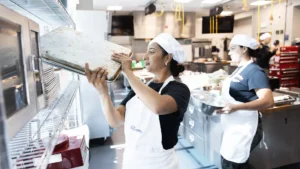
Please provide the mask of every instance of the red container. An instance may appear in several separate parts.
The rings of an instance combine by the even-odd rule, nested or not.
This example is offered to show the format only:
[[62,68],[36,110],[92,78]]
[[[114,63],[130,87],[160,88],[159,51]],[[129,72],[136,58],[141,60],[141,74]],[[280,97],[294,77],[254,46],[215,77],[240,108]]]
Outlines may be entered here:
[[285,53],[289,53],[292,52],[290,53],[297,52],[298,54],[298,48],[300,47],[296,46],[283,46],[285,47],[280,47],[280,53],[283,53],[281,52]]
[[280,81],[281,87],[298,87],[299,85],[299,77],[287,77],[285,78],[281,78]]
[[296,68],[288,68],[286,69],[270,69],[270,71],[269,75],[271,76],[275,76],[280,78],[283,77],[290,77],[290,76],[294,77],[298,77],[300,72],[300,70]]
[[284,47],[281,47],[279,51],[274,58],[274,64],[270,66],[270,71],[269,76],[274,76],[279,78],[280,79],[280,83],[282,87],[299,87],[300,72],[299,55],[299,47],[297,46],[288,46]]
[[53,163],[48,165],[47,169],[68,169],[83,166],[87,153],[87,148],[85,142],[84,136],[73,136],[69,137],[69,143],[67,147],[64,146],[65,139],[63,139],[63,141],[59,143],[59,147],[61,148],[55,148],[55,150],[52,154],[57,156],[61,159],[59,162]]

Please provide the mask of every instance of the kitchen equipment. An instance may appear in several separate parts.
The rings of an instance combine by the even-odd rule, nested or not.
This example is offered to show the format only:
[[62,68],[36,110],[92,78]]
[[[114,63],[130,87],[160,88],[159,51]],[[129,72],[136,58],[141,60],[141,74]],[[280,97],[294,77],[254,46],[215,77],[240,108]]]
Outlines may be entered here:
[[3,97],[7,118],[6,122],[8,127],[7,130],[7,139],[11,140],[20,130],[23,127],[35,116],[37,112],[45,106],[45,94],[42,87],[43,80],[37,79],[35,75],[38,72],[43,78],[43,70],[38,59],[38,49],[39,25],[33,21],[20,14],[1,5],[0,6],[0,67]]
[[299,47],[295,46],[287,46],[285,47],[281,47],[279,52],[278,52],[274,58],[274,64],[270,66],[270,71],[269,75],[272,76],[278,77],[280,81],[280,86],[283,87],[299,87],[299,82],[300,78],[299,73],[300,75],[299,67],[300,69],[300,65],[298,61]]
[[279,93],[276,91],[277,92],[273,92],[274,102],[275,106],[290,104],[296,101],[297,100],[293,97],[287,94],[281,93]]
[[209,62],[212,62],[214,60],[211,58],[207,58],[208,63]]
[[192,62],[193,61],[192,46],[193,45],[189,44],[187,45],[182,45],[183,49],[184,49],[184,53],[186,58],[185,62]]
[[300,100],[300,88],[289,88],[288,90],[278,89],[275,90],[276,93],[280,93],[289,95],[296,98],[299,102]]
[[79,136],[70,136],[68,139],[64,138],[69,136],[63,136],[59,138],[59,144],[56,146],[52,156],[57,157],[55,158],[58,159],[53,162],[50,161],[49,165],[48,165],[47,169],[66,169],[79,167],[84,165],[86,157],[87,157],[87,149],[84,137],[83,135]]
[[[158,17],[155,15],[149,15],[145,16],[145,13],[141,11],[135,11],[133,12],[134,22],[134,38],[137,39],[143,39],[150,38],[150,39],[155,37],[159,34],[163,32],[171,33],[174,38],[190,38],[195,37],[196,21],[196,12],[185,12],[184,15],[184,35],[182,35],[182,26],[183,26],[181,21],[176,21],[176,16],[174,12],[167,12],[166,10],[162,16]],[[174,18],[175,19],[170,19],[170,18]]]
[[193,57],[194,59],[199,58],[207,58],[211,57],[211,52],[212,54],[211,43],[212,43],[211,40],[205,39],[192,39]]
[[222,97],[212,93],[213,92],[208,91],[198,90],[194,90],[191,95],[191,100],[195,106],[195,108],[199,110],[199,112],[203,113],[204,115],[211,116],[216,114],[215,110],[221,109],[226,106],[226,103]]
[[276,90],[274,89],[279,89],[280,87],[280,81],[278,77],[269,77],[269,83],[272,91]]
[[85,63],[89,63],[90,69],[93,70],[98,67],[102,67],[107,69],[108,73],[108,79],[106,80],[112,81],[117,78],[120,72],[121,67],[120,63],[111,60],[111,55],[114,53],[124,53],[130,56],[131,50],[113,43],[86,35],[85,33],[77,32],[70,28],[64,27],[60,27],[43,36],[40,39],[41,45],[41,54],[43,58],[43,61],[54,66],[62,68],[82,75],[85,75],[84,69]]

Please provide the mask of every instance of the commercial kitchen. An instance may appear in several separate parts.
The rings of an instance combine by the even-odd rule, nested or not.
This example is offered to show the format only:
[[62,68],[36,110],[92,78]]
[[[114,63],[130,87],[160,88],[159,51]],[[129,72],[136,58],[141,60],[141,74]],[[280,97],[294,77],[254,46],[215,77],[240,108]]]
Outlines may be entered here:
[[[0,0],[0,86],[0,169],[109,169],[156,169],[160,168],[173,169],[244,169],[240,163],[245,163],[250,169],[300,169],[300,18],[300,0],[109,0]],[[266,78],[271,95],[271,106],[256,111],[259,121],[254,130],[261,131],[261,139],[243,162],[231,161],[232,166],[225,167],[224,160],[230,160],[223,155],[225,141],[239,145],[247,144],[249,149],[255,139],[237,141],[238,136],[225,137],[222,121],[226,114],[223,94],[225,81],[233,76],[243,82],[243,77],[238,75],[245,67],[231,57],[234,43],[249,52],[263,46],[275,51],[268,61],[269,68],[259,67],[251,57],[248,64],[260,70]],[[158,69],[168,67],[170,62],[151,65],[151,52],[154,43],[171,58],[170,66],[174,60],[185,69],[176,79],[176,84],[187,89],[181,96],[190,96],[182,110],[178,103],[181,98],[163,97],[169,104],[162,104],[163,108],[175,106],[176,112],[183,110],[177,124],[164,133],[162,128],[172,123],[166,120],[162,123],[164,114],[154,115],[146,101],[156,103],[154,99],[146,100],[140,96],[148,97],[143,91],[149,91],[161,98],[168,82],[174,84],[172,76],[164,81],[158,91],[149,90],[156,70],[149,71],[149,64]],[[142,146],[141,158],[124,152],[136,135],[144,132],[132,124],[129,129],[136,133],[128,135],[129,116],[131,122],[140,121],[151,128],[159,128],[163,133],[138,137],[140,142],[150,144],[170,139],[173,145],[165,153],[174,153],[173,167],[157,167],[163,165],[145,160],[148,149]],[[113,110],[124,113],[123,125],[112,125],[109,113]],[[107,86],[107,101],[103,101],[104,96],[98,91]],[[234,127],[243,133],[249,134],[241,124]],[[108,75],[104,77],[104,69],[94,71],[98,66],[108,69]],[[156,156],[156,160],[167,163],[169,159]],[[255,80],[255,84],[261,87],[265,80]],[[258,90],[250,90],[258,98]],[[141,164],[131,168],[129,163]],[[147,133],[152,133],[155,129],[147,129]],[[92,85],[93,77],[99,80]],[[257,43],[256,48],[251,48],[252,43]],[[140,111],[141,116],[131,113]],[[85,63],[88,63],[91,69],[87,69]],[[232,156],[239,156],[237,150]],[[234,152],[233,148],[224,151]],[[171,139],[172,131],[175,138]],[[112,53],[125,53],[119,55]],[[126,65],[129,72],[124,69]],[[119,108],[109,109],[115,106]],[[162,42],[167,39],[167,43]]]

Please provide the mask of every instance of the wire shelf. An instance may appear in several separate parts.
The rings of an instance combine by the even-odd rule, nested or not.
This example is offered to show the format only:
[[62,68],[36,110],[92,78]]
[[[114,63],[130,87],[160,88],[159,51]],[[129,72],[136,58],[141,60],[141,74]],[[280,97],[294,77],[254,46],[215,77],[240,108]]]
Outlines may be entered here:
[[60,133],[64,126],[65,121],[68,116],[69,111],[72,106],[75,97],[79,87],[79,81],[71,81],[69,85],[66,89],[53,103],[53,104],[39,112],[9,143],[8,147],[10,154],[12,169],[45,169],[52,154],[55,144]]

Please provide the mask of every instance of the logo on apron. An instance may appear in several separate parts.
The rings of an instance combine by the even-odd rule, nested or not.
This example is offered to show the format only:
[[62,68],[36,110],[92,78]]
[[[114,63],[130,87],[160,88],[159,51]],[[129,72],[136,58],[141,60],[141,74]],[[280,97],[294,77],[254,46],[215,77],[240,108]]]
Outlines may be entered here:
[[139,129],[138,129],[133,125],[131,125],[131,129],[136,132],[141,133],[143,132]]

